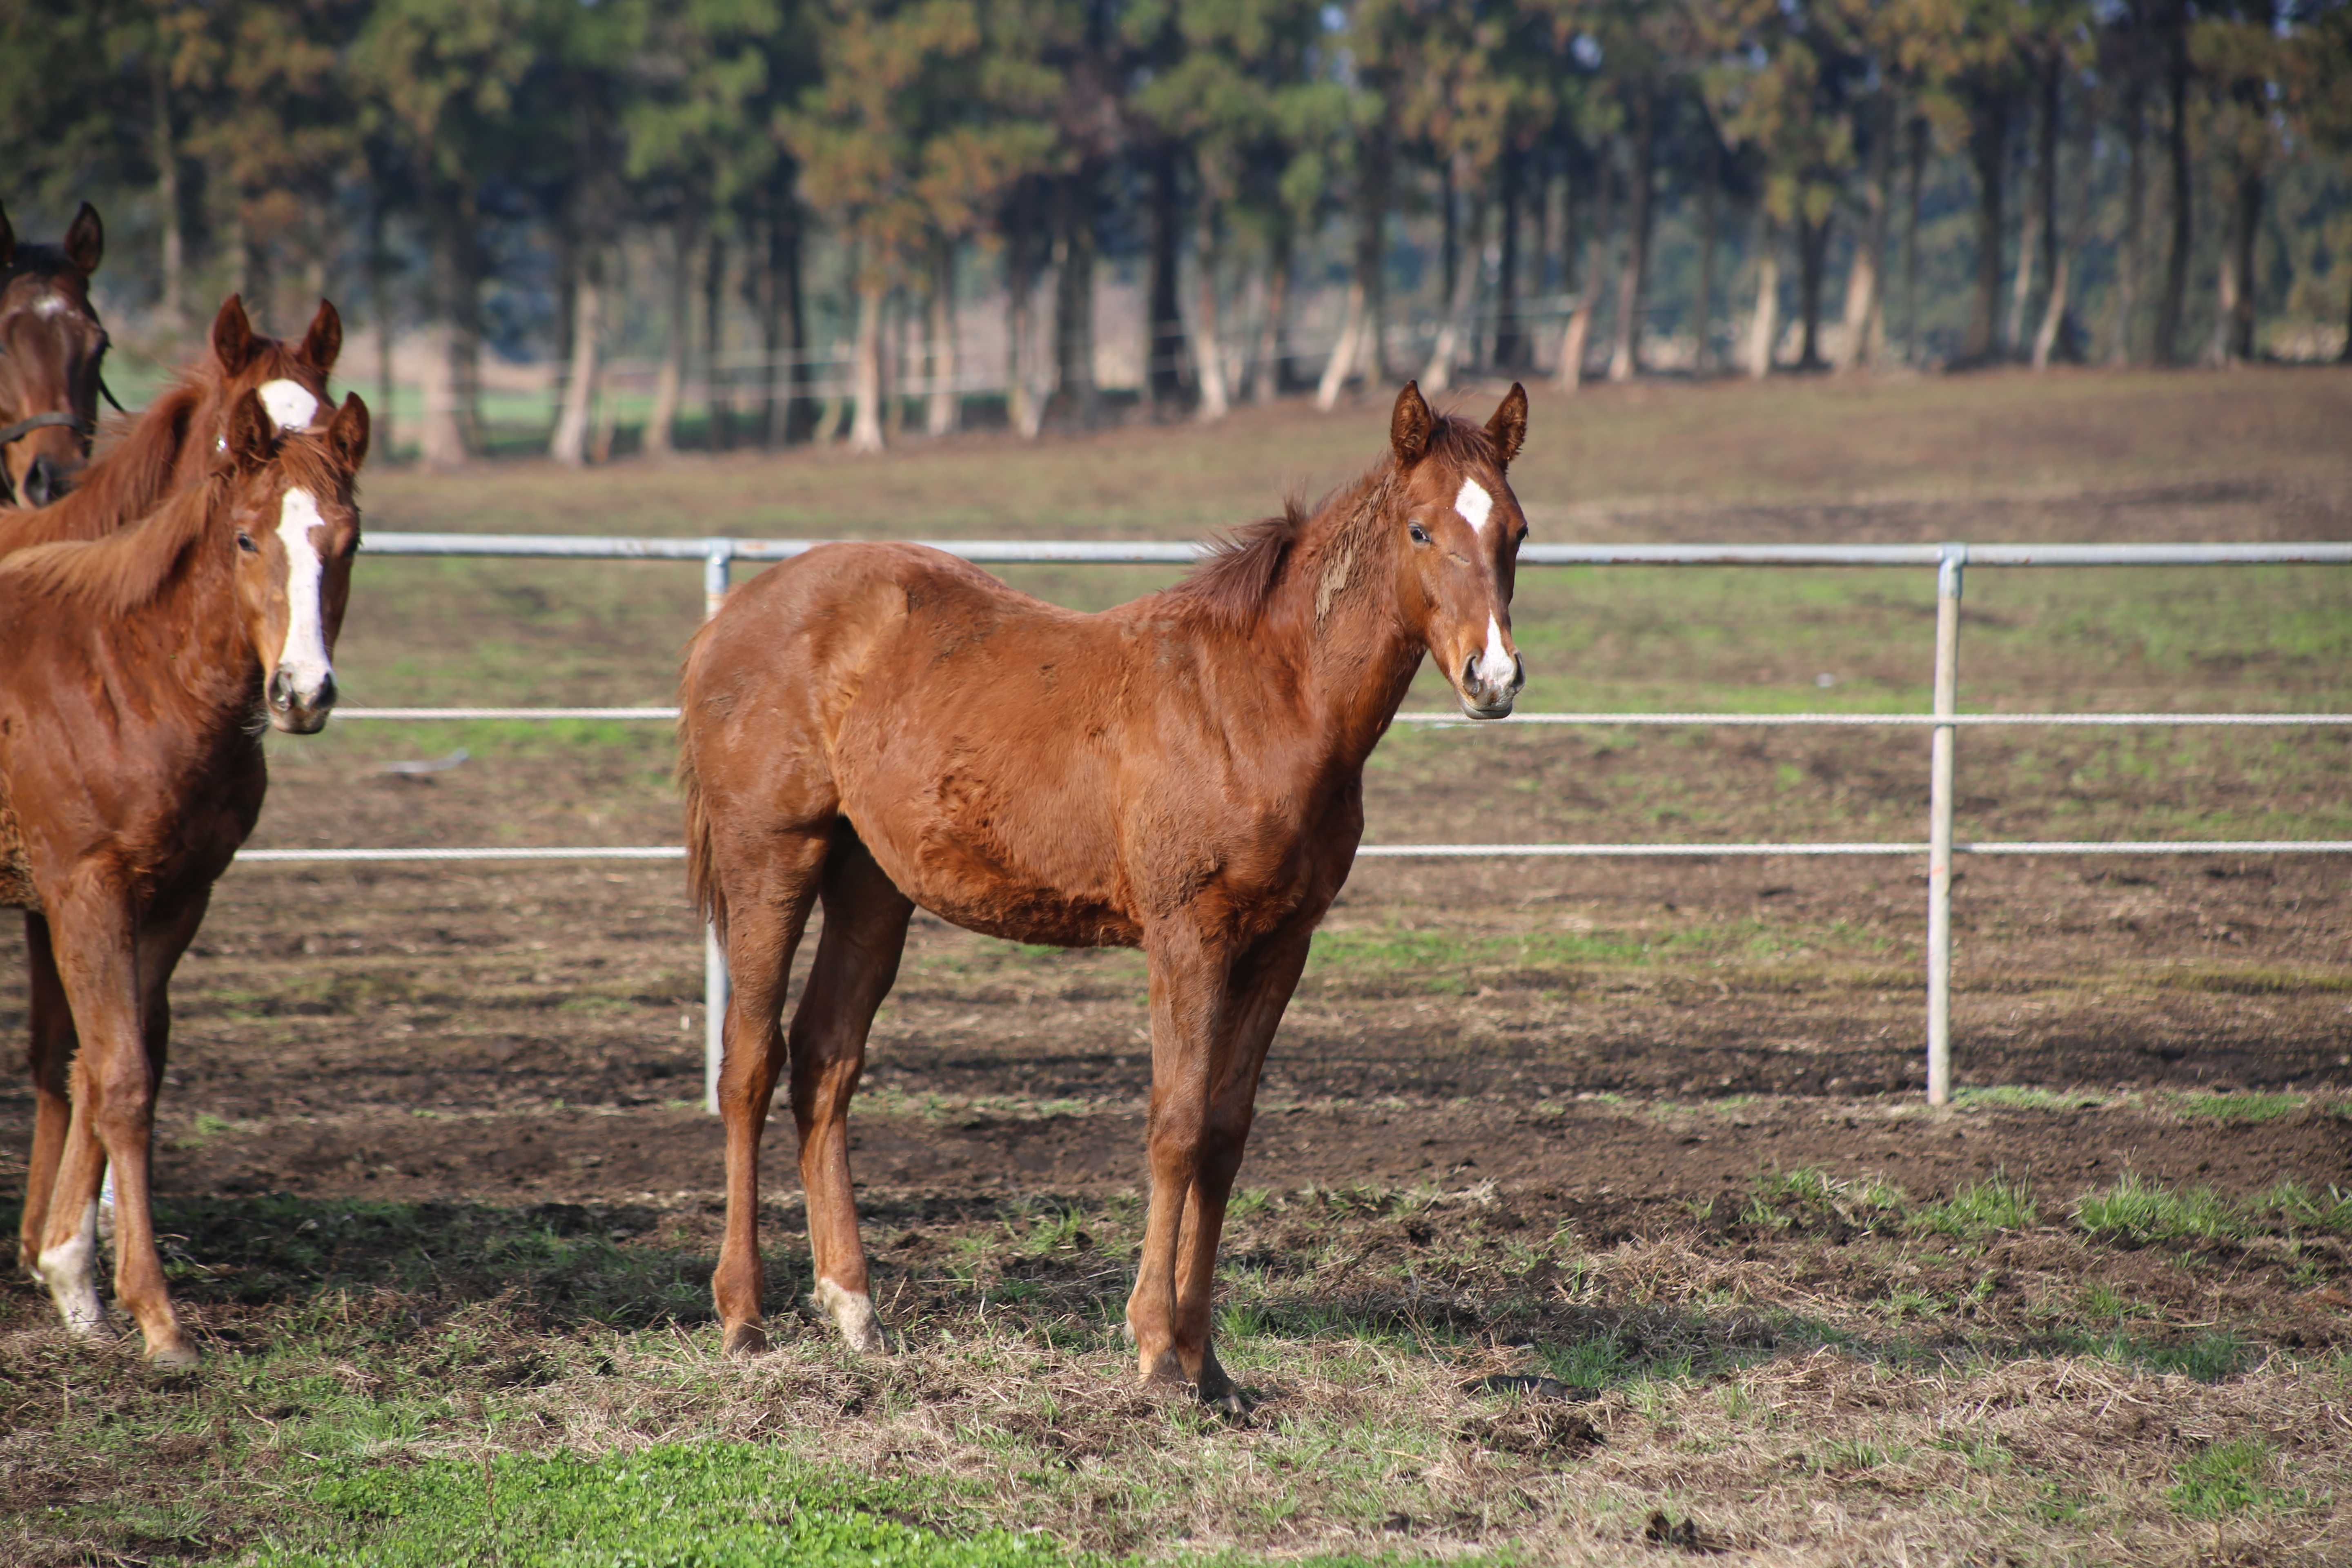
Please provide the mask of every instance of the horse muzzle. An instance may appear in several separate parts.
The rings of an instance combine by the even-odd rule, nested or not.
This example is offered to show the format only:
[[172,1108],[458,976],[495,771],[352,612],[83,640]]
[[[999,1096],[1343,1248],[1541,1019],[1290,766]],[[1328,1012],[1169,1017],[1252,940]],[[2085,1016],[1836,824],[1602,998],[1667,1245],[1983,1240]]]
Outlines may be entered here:
[[1524,663],[1513,652],[1507,673],[1498,674],[1492,660],[1482,655],[1473,655],[1464,665],[1457,680],[1457,700],[1466,716],[1481,721],[1508,717],[1525,683]]
[[299,734],[316,733],[323,728],[339,695],[332,672],[321,674],[314,689],[306,693],[299,688],[296,676],[282,668],[272,674],[267,687],[267,706],[271,725],[281,731]]

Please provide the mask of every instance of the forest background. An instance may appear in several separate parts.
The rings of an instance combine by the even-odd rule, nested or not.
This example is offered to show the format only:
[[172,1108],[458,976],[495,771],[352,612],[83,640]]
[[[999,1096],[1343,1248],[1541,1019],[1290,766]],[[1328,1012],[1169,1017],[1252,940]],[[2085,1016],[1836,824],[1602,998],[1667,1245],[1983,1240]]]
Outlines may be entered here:
[[220,297],[239,291],[272,331],[294,332],[323,295],[358,329],[343,367],[391,421],[389,447],[437,466],[521,447],[583,463],[623,453],[843,440],[861,450],[977,424],[1094,424],[1131,408],[1217,419],[1239,403],[1418,376],[1434,391],[1468,375],[1597,377],[2074,362],[2167,364],[2352,355],[2352,8],[2342,0],[7,0],[0,7],[0,153],[17,234],[48,238],[87,198],[110,225],[101,300],[121,347],[160,363],[189,350]]

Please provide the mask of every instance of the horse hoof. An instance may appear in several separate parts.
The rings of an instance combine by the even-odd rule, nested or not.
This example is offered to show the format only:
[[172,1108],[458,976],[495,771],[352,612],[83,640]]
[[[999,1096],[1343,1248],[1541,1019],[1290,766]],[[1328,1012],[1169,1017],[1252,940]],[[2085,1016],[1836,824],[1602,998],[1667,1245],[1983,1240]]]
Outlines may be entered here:
[[1175,1352],[1171,1348],[1139,1363],[1139,1382],[1145,1386],[1160,1387],[1190,1387],[1194,1381],[1186,1374]]
[[746,1359],[766,1353],[769,1349],[769,1342],[762,1327],[754,1321],[734,1324],[727,1330],[724,1343],[724,1352],[729,1356]]
[[809,1309],[834,1322],[850,1349],[863,1354],[888,1354],[887,1337],[866,1293],[845,1289],[829,1280],[819,1279],[817,1289],[807,1300]]
[[202,1352],[194,1346],[184,1341],[176,1341],[149,1347],[145,1352],[145,1359],[151,1366],[162,1371],[191,1371],[200,1366],[204,1359]]

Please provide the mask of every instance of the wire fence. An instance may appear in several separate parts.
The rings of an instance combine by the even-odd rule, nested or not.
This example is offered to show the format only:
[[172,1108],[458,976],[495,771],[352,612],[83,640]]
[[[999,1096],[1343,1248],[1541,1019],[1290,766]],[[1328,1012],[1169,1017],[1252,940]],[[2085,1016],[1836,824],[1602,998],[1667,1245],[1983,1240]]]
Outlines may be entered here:
[[[1357,854],[1369,858],[1517,858],[1926,856],[1928,861],[1927,1058],[1929,1103],[1945,1104],[1950,1096],[1951,859],[1958,855],[2352,854],[2352,840],[1958,841],[1952,831],[1956,731],[1988,726],[2352,726],[2352,713],[1960,713],[1957,711],[1958,615],[1966,566],[2352,564],[2352,543],[2312,542],[2271,544],[1537,545],[1521,550],[1522,566],[1641,564],[1807,567],[1935,566],[1937,605],[1933,711],[1866,713],[1550,712],[1482,722],[1444,712],[1401,712],[1398,723],[1443,729],[1528,726],[1882,726],[1931,730],[1929,835],[1925,842],[1363,844]],[[684,539],[379,532],[365,537],[362,552],[380,555],[702,561],[708,615],[723,603],[733,563],[788,561],[824,542],[808,540]],[[331,847],[241,851],[245,863],[682,860],[682,846],[527,847]],[[1194,542],[940,542],[935,547],[970,561],[987,563],[1185,564],[1204,548]],[[675,721],[672,706],[507,708],[364,707],[338,710],[341,721]],[[723,954],[706,932],[706,1103],[714,1107],[727,986]]]

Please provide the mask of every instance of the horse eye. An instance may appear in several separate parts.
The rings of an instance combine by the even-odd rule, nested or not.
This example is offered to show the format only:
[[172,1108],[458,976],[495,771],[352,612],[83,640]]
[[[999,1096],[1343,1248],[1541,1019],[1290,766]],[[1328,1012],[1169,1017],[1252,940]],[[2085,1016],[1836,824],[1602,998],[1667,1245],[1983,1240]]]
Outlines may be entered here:
[[247,552],[258,552],[258,546],[249,533],[240,531],[236,536],[237,544],[241,551]]
[[1516,544],[1523,544],[1528,536],[1529,531],[1528,526],[1523,525],[1517,531],[1515,541]]
[[1431,536],[1421,524],[1415,522],[1409,525],[1410,537],[1417,544],[1429,544]]

